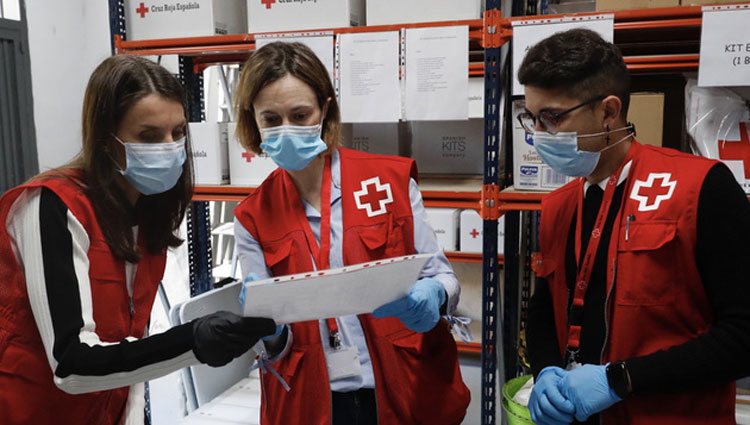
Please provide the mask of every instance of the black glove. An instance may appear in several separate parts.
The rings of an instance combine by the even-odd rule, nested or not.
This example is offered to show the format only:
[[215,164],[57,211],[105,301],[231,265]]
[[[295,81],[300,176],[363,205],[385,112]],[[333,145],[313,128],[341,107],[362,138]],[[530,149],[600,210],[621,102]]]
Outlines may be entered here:
[[242,317],[228,311],[221,311],[196,319],[193,323],[193,335],[194,339],[193,350],[197,359],[201,362],[213,367],[223,366],[244,353],[257,343],[261,337],[273,334],[277,328],[274,320],[265,318]]

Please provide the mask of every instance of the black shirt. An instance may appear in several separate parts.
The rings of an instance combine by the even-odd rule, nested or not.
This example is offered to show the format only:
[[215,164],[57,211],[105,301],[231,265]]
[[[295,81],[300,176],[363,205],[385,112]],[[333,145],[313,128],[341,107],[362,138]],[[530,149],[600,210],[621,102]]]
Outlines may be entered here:
[[[715,315],[715,322],[708,332],[689,342],[648,355],[626,360],[634,393],[679,391],[732,381],[750,374],[750,269],[750,202],[725,165],[717,164],[708,173],[701,189],[698,202],[696,261],[707,295]],[[624,183],[619,186],[606,222],[585,300],[579,362],[599,364],[605,336],[604,314],[607,246],[612,232],[612,221],[622,202]],[[529,305],[527,334],[528,354],[535,377],[545,367],[553,365],[564,367],[566,362],[559,354],[551,296],[546,281],[539,279]],[[590,187],[584,202],[583,227],[590,232],[601,202],[601,195],[592,194]],[[577,268],[574,258],[575,219],[568,234],[566,261],[566,277],[570,289],[575,278]],[[582,238],[583,252],[587,238]]]

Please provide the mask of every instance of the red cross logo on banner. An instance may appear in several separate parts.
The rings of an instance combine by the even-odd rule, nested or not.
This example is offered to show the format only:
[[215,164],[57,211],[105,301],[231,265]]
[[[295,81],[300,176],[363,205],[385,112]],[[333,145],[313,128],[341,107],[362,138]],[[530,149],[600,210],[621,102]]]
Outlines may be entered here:
[[246,151],[242,153],[242,156],[248,163],[252,162],[252,158],[256,157],[257,156],[253,153],[248,151]]
[[146,13],[150,12],[149,11],[149,10],[145,5],[143,2],[141,2],[139,7],[136,9],[136,13],[140,14],[141,19],[142,18],[145,18]]
[[266,7],[266,9],[271,9],[271,6],[277,1],[275,0],[261,0],[261,3],[265,5]]
[[473,228],[470,233],[470,234],[474,240],[476,238],[481,234],[477,231],[478,230]]
[[677,180],[671,181],[671,173],[650,173],[646,181],[636,180],[631,191],[630,198],[639,202],[638,212],[652,211],[657,210],[662,202],[671,198],[677,183]]
[[[382,184],[379,177],[374,177],[367,180],[361,181],[361,190],[353,192],[357,209],[365,209],[369,218],[387,213],[386,205],[393,202],[391,187],[390,183]],[[371,193],[371,188],[374,189]]]
[[723,160],[741,160],[744,164],[745,178],[750,180],[750,136],[747,122],[739,122],[740,141],[735,141],[719,140],[719,158]]

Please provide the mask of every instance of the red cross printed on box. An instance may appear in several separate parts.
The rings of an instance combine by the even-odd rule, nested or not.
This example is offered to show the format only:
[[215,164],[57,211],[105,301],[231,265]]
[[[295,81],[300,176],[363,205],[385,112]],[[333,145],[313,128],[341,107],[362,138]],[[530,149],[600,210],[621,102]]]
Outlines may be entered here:
[[650,173],[646,181],[636,180],[631,191],[630,198],[639,202],[638,211],[653,211],[658,209],[662,202],[671,198],[674,192],[677,182],[676,180],[671,180],[671,173]]
[[242,156],[248,163],[252,162],[252,159],[257,156],[255,154],[251,152],[246,151],[242,153]]
[[266,7],[266,9],[271,9],[271,6],[277,1],[275,0],[261,0],[261,3],[265,5]]
[[740,122],[739,125],[740,137],[740,141],[735,141],[719,140],[719,158],[723,160],[742,160],[744,165],[745,178],[750,180],[750,136],[747,122]]
[[470,233],[470,234],[474,240],[476,238],[481,234],[476,230],[478,229],[473,228]]
[[361,190],[353,192],[357,209],[365,209],[369,218],[387,213],[386,205],[393,202],[391,187],[390,183],[381,184],[379,177],[374,177],[361,182]]
[[136,9],[136,13],[140,14],[141,19],[142,18],[145,18],[146,13],[150,12],[149,11],[149,10],[145,5],[143,2],[141,2],[139,7]]

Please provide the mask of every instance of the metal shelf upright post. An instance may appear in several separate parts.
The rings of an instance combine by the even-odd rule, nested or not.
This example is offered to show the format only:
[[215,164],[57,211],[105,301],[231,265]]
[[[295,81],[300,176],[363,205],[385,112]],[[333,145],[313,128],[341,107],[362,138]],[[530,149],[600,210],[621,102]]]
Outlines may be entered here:
[[499,212],[498,205],[499,183],[498,175],[499,163],[500,129],[501,71],[500,1],[496,0],[487,0],[484,18],[484,98],[484,158],[482,196],[480,212],[483,222],[482,308],[481,395],[481,425],[495,425],[497,418],[497,370],[498,353],[497,349],[499,274],[497,245]]

